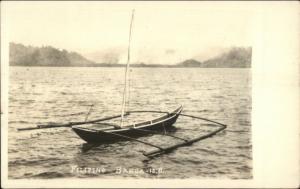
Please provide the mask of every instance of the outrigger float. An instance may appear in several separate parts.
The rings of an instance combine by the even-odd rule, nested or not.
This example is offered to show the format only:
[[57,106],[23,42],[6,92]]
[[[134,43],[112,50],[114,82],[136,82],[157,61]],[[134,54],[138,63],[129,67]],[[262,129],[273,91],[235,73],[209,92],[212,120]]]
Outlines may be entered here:
[[[122,110],[120,115],[118,115],[92,120],[87,120],[92,107],[90,109],[87,114],[85,121],[79,122],[72,122],[60,124],[61,123],[53,124],[39,125],[36,127],[20,128],[17,130],[21,131],[62,127],[69,127],[81,138],[88,143],[93,144],[113,143],[124,140],[135,141],[158,149],[148,152],[143,152],[143,155],[150,157],[156,156],[170,152],[180,147],[188,145],[212,136],[226,129],[226,125],[212,120],[182,113],[183,107],[181,106],[171,112],[155,111],[156,110],[146,111],[142,110],[138,111],[128,111],[129,98],[127,95],[129,91],[128,74],[130,58],[130,49],[131,31],[134,15],[134,10],[133,10],[131,19],[129,37],[128,55],[127,64],[125,71],[125,82],[123,95]],[[170,134],[170,131],[177,120],[179,116],[183,116],[206,121],[213,123],[218,128],[217,129],[207,134],[190,139],[183,138]],[[154,134],[171,137],[181,141],[174,145],[166,147],[161,147],[157,145],[138,139],[140,137]],[[124,120],[126,116],[135,113],[159,113],[164,115],[152,120],[132,124],[124,125]],[[119,125],[105,122],[111,120],[116,119],[121,118]]]
[[[39,125],[36,127],[20,128],[17,130],[22,131],[40,129],[54,128],[61,127],[69,127],[81,138],[88,143],[93,144],[104,144],[117,142],[126,140],[139,142],[140,143],[157,148],[158,149],[148,152],[143,152],[143,155],[150,157],[158,156],[159,155],[170,152],[180,147],[190,145],[198,141],[211,137],[225,129],[228,127],[224,124],[208,119],[181,113],[184,108],[181,106],[175,110],[171,112],[155,111],[130,111],[126,112],[125,116],[135,113],[162,113],[167,115],[159,117],[159,118],[135,124],[132,124],[121,127],[117,125],[109,123],[103,122],[106,121],[115,119],[121,117],[121,115],[112,116],[104,118],[87,121],[79,122],[73,122],[62,124],[55,124]],[[170,134],[170,129],[171,131],[174,123],[175,123],[179,116],[183,116],[206,121],[214,124],[210,126],[216,126],[216,130],[204,135],[196,137],[193,139],[188,139],[180,137]],[[182,141],[174,145],[166,147],[162,147],[139,139],[137,138],[149,135],[153,135],[154,134],[171,137]],[[100,127],[100,129],[94,129],[94,127]],[[94,126],[93,128],[89,128],[89,126]]]

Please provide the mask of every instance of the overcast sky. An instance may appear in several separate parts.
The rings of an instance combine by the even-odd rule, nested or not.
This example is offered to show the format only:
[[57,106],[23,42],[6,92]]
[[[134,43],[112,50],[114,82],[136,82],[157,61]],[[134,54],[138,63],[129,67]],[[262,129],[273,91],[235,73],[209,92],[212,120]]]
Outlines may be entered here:
[[71,2],[46,1],[42,2],[4,2],[2,8],[6,22],[6,28],[9,34],[9,41],[36,46],[49,45],[57,48],[61,48],[71,51],[76,51],[89,58],[99,61],[104,58],[110,58],[115,59],[121,63],[125,62],[128,43],[129,27],[131,15],[131,10],[135,8],[135,15],[133,27],[132,42],[132,62],[141,61],[148,63],[165,63],[170,64],[179,62],[188,58],[195,58],[199,60],[205,59],[218,53],[227,47],[234,46],[251,46],[251,28],[253,24],[253,13],[245,6],[238,6],[239,3],[223,2],[156,2],[96,2],[92,1],[86,2]]

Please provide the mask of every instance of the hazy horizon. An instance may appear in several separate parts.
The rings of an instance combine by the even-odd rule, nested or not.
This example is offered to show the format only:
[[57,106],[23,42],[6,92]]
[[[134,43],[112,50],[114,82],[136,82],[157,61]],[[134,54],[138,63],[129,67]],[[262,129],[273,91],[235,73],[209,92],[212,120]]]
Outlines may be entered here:
[[[58,48],[48,45],[37,46],[29,45],[24,44],[13,41],[9,43],[19,44],[23,45],[27,47],[29,46],[37,48],[47,47],[51,47],[60,50],[60,51],[65,50],[69,52],[73,52],[78,53],[89,60],[92,61],[97,64],[109,63],[114,64],[126,64],[126,62],[124,62],[116,61],[118,56],[119,55],[112,51],[99,51],[94,53],[89,56],[84,55],[79,52],[75,51],[71,51],[67,49],[64,49]],[[229,51],[231,49],[236,47],[227,47],[229,48],[221,47],[216,47],[213,49],[208,49],[203,52],[209,52],[207,53],[205,58],[201,59],[200,59],[196,57],[191,57],[184,60],[183,61],[187,60],[192,59],[199,61],[205,61],[215,57]],[[181,62],[173,62],[165,63],[167,62],[161,63],[151,62],[151,63],[143,61],[144,60],[138,60],[140,61],[132,62],[131,60],[131,64],[142,64],[140,63],[149,64],[155,64],[170,65],[174,65],[179,63]],[[236,48],[253,48],[251,47],[242,47],[240,46]],[[95,58],[90,58],[94,56],[97,57]],[[99,61],[102,57],[103,60]],[[98,56],[99,58],[98,60],[97,58]]]
[[111,2],[4,2],[2,5],[10,41],[35,46],[51,46],[55,48],[64,49],[77,52],[89,59],[98,63],[103,62],[121,63],[126,62],[130,19],[132,9],[135,9],[131,47],[131,62],[137,62],[165,64],[174,64],[192,58],[201,61],[221,53],[231,47],[252,47],[251,27],[253,23],[251,11],[237,7],[232,3],[219,3],[191,2],[187,3],[181,2]]

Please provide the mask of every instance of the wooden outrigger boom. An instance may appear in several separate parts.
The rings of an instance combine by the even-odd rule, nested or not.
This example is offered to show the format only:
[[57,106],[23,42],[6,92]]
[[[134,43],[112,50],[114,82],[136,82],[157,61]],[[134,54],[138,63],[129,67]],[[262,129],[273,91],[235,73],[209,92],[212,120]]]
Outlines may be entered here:
[[[116,116],[112,116],[99,119],[87,121],[79,122],[73,122],[62,124],[57,123],[44,125],[37,125],[37,127],[18,128],[18,131],[32,130],[41,129],[51,128],[60,127],[71,127],[77,125],[82,125],[86,124],[95,123],[103,121],[110,120],[112,119],[121,117],[121,115],[114,115]],[[128,113],[124,114],[126,115],[130,114]]]
[[199,137],[176,144],[172,146],[167,147],[162,149],[154,150],[149,152],[145,152],[142,154],[148,157],[153,157],[166,153],[170,152],[180,147],[190,145],[198,141],[205,139],[214,135],[223,130],[227,127],[226,125],[222,125],[220,128],[212,132],[205,135],[203,135]]

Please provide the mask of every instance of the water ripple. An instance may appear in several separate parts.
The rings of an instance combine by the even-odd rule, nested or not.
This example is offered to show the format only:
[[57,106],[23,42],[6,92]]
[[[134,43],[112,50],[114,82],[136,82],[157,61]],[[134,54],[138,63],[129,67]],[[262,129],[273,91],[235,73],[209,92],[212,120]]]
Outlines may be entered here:
[[[176,150],[163,156],[151,159],[144,157],[140,152],[153,150],[153,148],[136,142],[129,141],[103,145],[91,146],[87,145],[74,133],[68,128],[61,128],[23,132],[16,132],[17,128],[29,127],[43,123],[56,122],[83,121],[91,104],[95,105],[89,119],[119,114],[121,109],[124,69],[120,68],[42,68],[34,67],[29,70],[23,67],[11,67],[10,72],[8,154],[8,164],[9,178],[36,178],[40,179],[59,178],[89,178],[93,177],[100,178],[213,178],[252,179],[251,110],[251,83],[249,79],[250,73],[248,69],[188,69],[142,68],[136,69],[132,72],[130,104],[130,109],[137,109],[172,110],[180,104],[184,105],[184,113],[212,119],[224,123],[228,126],[226,131],[218,134],[213,137]],[[216,125],[180,117],[175,125],[178,129],[171,134],[192,139],[211,131]],[[163,174],[116,174],[116,168],[121,167],[128,169],[163,169]],[[140,139],[164,146],[171,145],[179,141],[165,137],[154,135]],[[100,174],[81,174],[72,172],[72,166],[85,167],[105,168],[107,172]]]

